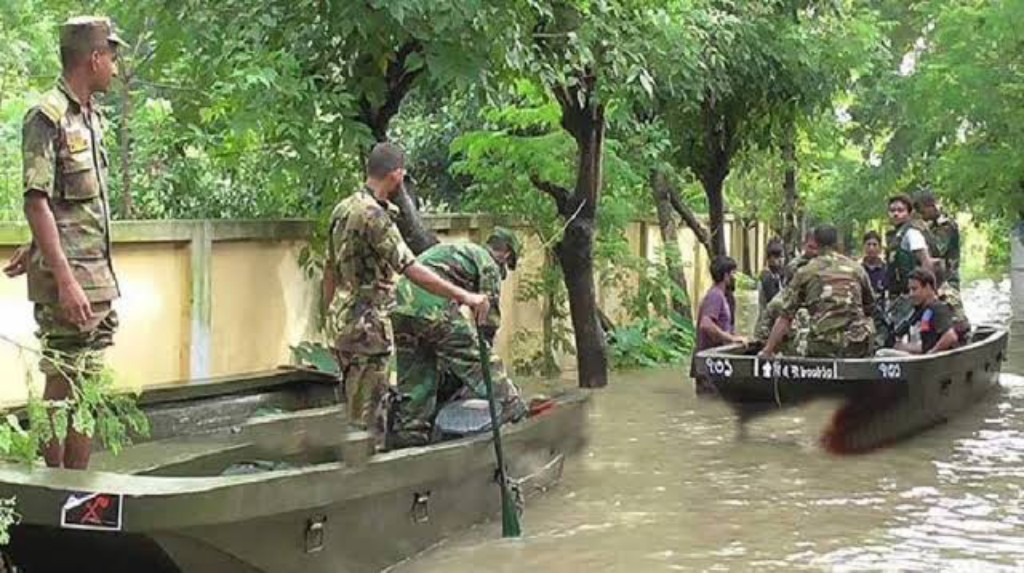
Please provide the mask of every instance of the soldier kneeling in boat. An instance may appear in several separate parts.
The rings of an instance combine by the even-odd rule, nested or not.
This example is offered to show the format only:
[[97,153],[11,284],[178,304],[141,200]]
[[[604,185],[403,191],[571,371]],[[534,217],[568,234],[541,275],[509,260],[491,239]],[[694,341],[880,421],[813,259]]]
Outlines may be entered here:
[[[784,271],[783,289],[767,303],[758,317],[752,339],[762,343],[766,342],[777,319],[782,315],[784,296],[786,289],[798,270],[818,255],[818,246],[813,237],[813,233],[807,233],[804,244],[803,253],[796,257],[787,264]],[[804,354],[806,347],[806,333],[809,327],[808,313],[806,308],[802,308],[796,313],[790,334],[786,336],[780,348],[784,354]]]
[[[399,403],[395,405],[387,445],[389,449],[429,444],[438,434],[433,425],[442,404],[458,400],[486,398],[477,340],[477,327],[490,346],[500,325],[499,301],[501,284],[509,269],[515,270],[522,249],[519,239],[509,230],[497,227],[484,247],[471,243],[438,244],[420,254],[416,260],[451,282],[469,291],[484,294],[492,301],[486,324],[475,327],[456,305],[433,295],[404,278],[399,281],[397,288],[397,308],[391,313],[396,343]],[[491,356],[491,365],[496,403],[503,421],[519,419],[526,413],[526,407],[497,357]]]
[[769,357],[774,354],[789,331],[798,309],[807,307],[810,325],[805,356],[816,357],[857,358],[870,356],[873,351],[874,325],[870,316],[875,301],[868,276],[859,263],[835,251],[838,241],[838,232],[834,226],[824,225],[815,229],[813,239],[819,254],[798,271],[782,294],[782,314],[776,321],[761,354]]
[[949,302],[941,300],[938,294],[935,274],[925,269],[919,268],[913,271],[908,280],[911,299],[916,307],[912,323],[920,333],[920,342],[897,342],[895,349],[883,349],[879,355],[894,356],[910,354],[930,354],[956,348],[964,342],[964,333],[961,323],[957,323],[956,314]]

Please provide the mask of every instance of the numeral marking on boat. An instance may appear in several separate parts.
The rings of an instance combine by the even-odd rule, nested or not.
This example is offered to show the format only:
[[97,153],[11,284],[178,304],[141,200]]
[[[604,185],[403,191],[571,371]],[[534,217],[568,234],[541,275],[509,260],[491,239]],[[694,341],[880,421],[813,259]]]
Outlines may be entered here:
[[719,359],[707,358],[705,363],[707,371],[710,374],[725,377],[731,377],[733,373],[733,367],[729,359]]
[[882,378],[891,379],[896,379],[902,377],[902,372],[901,365],[897,363],[882,363],[878,365],[878,369]]

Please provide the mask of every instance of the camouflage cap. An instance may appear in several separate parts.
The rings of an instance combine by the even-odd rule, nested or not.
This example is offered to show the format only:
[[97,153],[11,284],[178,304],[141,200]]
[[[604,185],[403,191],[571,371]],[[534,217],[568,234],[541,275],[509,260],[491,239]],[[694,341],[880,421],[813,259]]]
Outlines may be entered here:
[[92,16],[79,16],[68,20],[60,27],[60,47],[65,48],[85,51],[91,49],[97,49],[113,45],[127,48],[127,43],[115,32],[113,24],[109,18]]
[[512,270],[516,269],[518,259],[522,254],[522,244],[517,235],[509,229],[502,227],[495,227],[488,239],[488,244],[503,244],[512,251],[507,264],[508,269]]

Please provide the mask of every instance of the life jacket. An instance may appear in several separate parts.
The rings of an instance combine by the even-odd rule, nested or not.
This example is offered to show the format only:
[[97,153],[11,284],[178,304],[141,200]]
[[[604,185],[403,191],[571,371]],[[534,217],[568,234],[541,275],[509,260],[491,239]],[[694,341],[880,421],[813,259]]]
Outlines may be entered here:
[[925,239],[929,256],[933,257],[937,256],[937,249],[933,238],[925,223],[916,219],[911,219],[896,229],[887,232],[886,265],[887,269],[886,284],[889,295],[898,295],[905,294],[909,291],[908,283],[909,275],[919,265],[914,253],[903,247],[904,238],[911,228],[916,229],[921,232]]

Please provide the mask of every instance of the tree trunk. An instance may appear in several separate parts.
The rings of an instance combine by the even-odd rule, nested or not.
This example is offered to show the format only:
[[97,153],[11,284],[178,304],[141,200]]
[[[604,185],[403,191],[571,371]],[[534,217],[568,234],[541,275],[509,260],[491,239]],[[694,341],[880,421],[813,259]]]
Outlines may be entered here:
[[123,219],[131,219],[134,215],[133,196],[131,172],[132,155],[130,126],[133,110],[133,104],[130,91],[131,87],[132,73],[126,70],[122,82],[122,114],[120,122],[121,161],[122,177],[122,211],[121,215]]
[[674,311],[687,320],[692,322],[693,318],[691,308],[689,303],[690,297],[678,241],[678,231],[672,208],[671,195],[666,176],[657,170],[653,170],[650,175],[650,182],[656,208],[660,234],[662,238],[665,262],[669,277],[680,290],[671,294],[671,305]]
[[725,205],[723,191],[724,182],[729,173],[731,158],[735,150],[733,131],[727,117],[718,111],[718,96],[710,89],[706,94],[701,110],[703,127],[705,161],[698,175],[702,183],[708,203],[711,240],[711,258],[727,255],[724,228]]
[[[559,373],[560,369],[555,350],[555,323],[557,299],[555,290],[547,287],[545,290],[542,323],[542,358],[541,375],[546,376],[553,376]],[[543,274],[546,275],[557,263],[554,252],[550,249],[545,249],[545,258]]]
[[399,229],[408,246],[417,256],[424,251],[440,242],[435,234],[424,223],[417,208],[412,189],[407,189],[403,186],[399,193],[391,201],[400,209],[400,215],[396,222]]
[[756,226],[756,221],[753,222],[746,218],[739,220],[739,226],[743,238],[741,242],[742,248],[741,261],[740,266],[744,273],[750,275],[754,274],[753,270],[755,264],[752,258],[750,246],[747,240],[750,230]]
[[710,257],[725,256],[728,252],[726,247],[724,222],[725,216],[723,187],[727,171],[715,168],[704,180],[704,187],[708,202],[709,210],[709,222],[712,252]]
[[782,153],[784,165],[784,173],[783,190],[784,196],[783,219],[783,237],[786,255],[791,258],[795,255],[800,240],[798,226],[798,217],[797,213],[798,195],[796,180],[796,151],[795,140],[796,136],[794,124],[789,124],[782,147]]
[[576,343],[579,386],[588,388],[603,387],[607,385],[607,350],[605,337],[598,320],[594,276],[593,253],[594,227],[593,221],[578,218],[569,224],[562,239],[556,248],[568,294],[570,314]]

